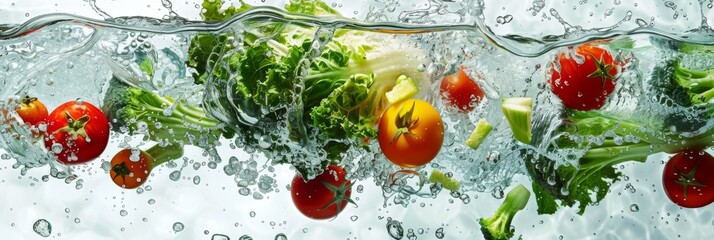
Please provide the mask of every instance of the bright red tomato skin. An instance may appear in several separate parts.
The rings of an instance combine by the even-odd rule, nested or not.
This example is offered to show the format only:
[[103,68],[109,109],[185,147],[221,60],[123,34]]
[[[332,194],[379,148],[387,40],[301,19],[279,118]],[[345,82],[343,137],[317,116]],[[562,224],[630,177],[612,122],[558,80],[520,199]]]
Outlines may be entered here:
[[[690,150],[681,152],[673,156],[665,165],[663,173],[663,186],[666,194],[671,201],[680,206],[688,208],[695,208],[702,207],[714,202],[714,157],[704,151],[696,150]],[[693,177],[693,181],[705,186],[693,186],[696,184],[689,184],[686,188],[687,197],[685,198],[684,193],[685,189],[683,184],[677,182],[686,179],[689,174]]]
[[[615,90],[615,78],[618,73],[620,64],[614,61],[612,55],[605,49],[595,46],[586,44],[577,47],[575,50],[579,58],[583,58],[584,62],[580,65],[573,57],[563,53],[556,58],[556,63],[551,63],[549,83],[551,87],[551,91],[560,98],[563,104],[568,108],[586,111],[600,108],[605,104],[607,97]],[[610,66],[609,70],[601,69],[608,73],[603,75],[609,75],[604,82],[601,76],[588,76],[598,71],[597,61],[601,61],[606,66]],[[554,64],[559,64],[557,70]]]
[[35,98],[26,98],[21,101],[19,108],[17,110],[17,114],[22,118],[24,122],[30,125],[35,126],[43,122],[45,122],[49,114],[47,109],[45,105],[40,101]]
[[[57,156],[58,160],[65,164],[81,164],[92,160],[100,156],[108,144],[109,134],[109,124],[106,117],[99,108],[87,102],[71,101],[58,106],[49,116],[47,122],[47,132],[48,136],[45,137],[45,145],[48,150]],[[70,133],[60,130],[68,126],[68,120],[66,113],[76,120],[89,115],[89,120],[84,127],[84,132],[86,132],[86,137],[78,134],[75,139]],[[60,144],[63,149],[58,153],[52,151],[52,145],[56,143]]]
[[[304,215],[313,219],[327,219],[332,218],[339,214],[336,204],[332,204],[327,207],[324,207],[334,199],[334,194],[331,190],[324,186],[322,182],[330,184],[336,187],[344,186],[348,186],[351,182],[345,179],[346,173],[342,167],[333,165],[329,165],[326,170],[315,178],[306,182],[300,174],[296,174],[291,183],[291,195],[293,202],[298,210]],[[348,200],[342,200],[340,211],[344,210],[348,204]],[[348,199],[351,195],[351,189],[348,189],[344,195]]]
[[440,92],[443,100],[447,102],[450,105],[457,108],[463,112],[468,112],[474,109],[473,103],[477,103],[484,97],[484,93],[475,81],[466,74],[463,67],[461,67],[458,73],[453,75],[449,75],[443,78],[440,87]]

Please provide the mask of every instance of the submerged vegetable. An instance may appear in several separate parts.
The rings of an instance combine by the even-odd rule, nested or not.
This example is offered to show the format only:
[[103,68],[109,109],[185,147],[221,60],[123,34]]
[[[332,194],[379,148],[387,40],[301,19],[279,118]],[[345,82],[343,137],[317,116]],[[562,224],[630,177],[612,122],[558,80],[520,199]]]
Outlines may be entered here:
[[112,127],[117,131],[127,131],[131,134],[145,134],[146,139],[167,144],[175,144],[182,145],[187,144],[202,147],[211,147],[222,135],[228,138],[232,137],[233,132],[223,127],[223,124],[212,118],[208,117],[202,108],[189,105],[180,100],[162,96],[136,87],[129,86],[117,77],[113,77],[110,81],[104,102],[103,110],[112,121]]
[[[303,173],[307,168],[317,172],[331,161],[336,161],[350,147],[362,144],[362,140],[377,137],[375,124],[388,104],[385,93],[391,90],[399,76],[403,75],[411,79],[416,87],[429,85],[430,75],[422,70],[425,58],[423,51],[403,42],[397,38],[388,38],[377,33],[297,26],[282,22],[262,22],[246,21],[247,28],[240,30],[241,39],[231,32],[197,35],[191,42],[187,65],[195,70],[194,79],[196,84],[205,84],[208,92],[216,97],[208,98],[205,107],[210,114],[243,134],[238,135],[238,142],[264,152],[274,163],[291,163]],[[334,15],[339,13],[320,1],[293,1],[284,7],[289,13],[315,15]],[[230,11],[221,9],[222,1],[208,2],[212,7],[206,9],[204,17],[211,16],[211,20],[223,20],[251,7],[244,3]],[[309,158],[320,158],[321,165],[305,164],[294,159]],[[315,156],[309,154],[318,152],[323,154]],[[266,136],[259,139],[253,136]]]
[[47,122],[47,135],[44,141],[46,148],[56,156],[59,161],[65,164],[79,164],[87,162],[97,158],[102,154],[108,143],[110,133],[108,120],[99,108],[85,101],[78,100],[67,102],[59,106],[48,115]]
[[529,144],[531,141],[532,102],[532,98],[505,98],[502,103],[502,109],[512,131],[515,139],[523,143]]
[[183,157],[183,147],[176,145],[161,146],[157,144],[145,151],[137,149],[123,149],[114,156],[110,162],[111,166],[109,173],[112,180],[117,186],[128,189],[133,189],[142,185],[147,181],[152,169],[168,161]]
[[48,111],[44,104],[36,98],[27,96],[21,99],[19,108],[17,109],[17,113],[24,122],[32,126],[37,126],[41,123],[46,121],[49,115]]
[[[644,162],[649,155],[659,152],[677,152],[685,149],[696,148],[710,145],[714,140],[712,132],[690,137],[685,137],[678,134],[656,131],[654,126],[629,121],[594,111],[568,111],[566,114],[567,120],[557,131],[561,134],[546,150],[550,151],[556,149],[567,154],[570,153],[578,156],[577,165],[565,164],[559,164],[554,160],[536,153],[526,153],[525,165],[533,181],[533,188],[538,205],[538,212],[542,214],[552,214],[558,209],[557,199],[563,206],[573,206],[578,202],[579,214],[583,214],[586,207],[602,200],[608,192],[611,184],[620,179],[621,173],[615,170],[615,165],[630,161]],[[603,139],[595,141],[598,137]]]
[[413,99],[409,99],[390,106],[384,113],[380,119],[379,124],[379,133],[378,140],[380,148],[388,160],[397,165],[410,168],[418,167],[428,163],[434,159],[441,149],[444,138],[444,126],[441,117],[431,104],[422,100]]
[[458,73],[446,76],[442,80],[440,86],[440,92],[442,100],[446,101],[449,105],[457,108],[463,112],[467,112],[473,110],[476,104],[480,102],[485,96],[484,92],[478,85],[465,71],[466,67],[462,65],[459,69]]
[[494,127],[484,119],[480,119],[476,126],[470,135],[470,137],[465,141],[465,145],[466,145],[473,149],[477,149],[488,135]]
[[429,176],[428,182],[437,183],[441,184],[442,187],[451,191],[457,191],[460,187],[460,181],[454,178],[446,176],[445,174],[440,171],[436,169],[434,169]]
[[607,98],[615,90],[615,82],[620,71],[618,62],[614,61],[610,52],[600,47],[590,44],[586,44],[576,47],[574,53],[561,53],[551,65],[549,82],[551,86],[551,91],[561,99],[563,104],[570,109],[583,110],[587,110],[600,109],[605,103]]
[[683,207],[692,208],[697,208],[706,206],[714,202],[714,171],[714,158],[708,153],[702,150],[685,150],[674,155],[665,165],[662,178],[664,190],[669,199],[676,204]]
[[501,205],[492,216],[488,218],[484,218],[479,221],[481,228],[481,230],[486,240],[507,240],[512,238],[514,234],[514,229],[511,225],[513,219],[518,212],[524,209],[527,204],[530,197],[530,193],[524,186],[520,184],[510,191],[509,191]]
[[308,180],[304,179],[299,173],[294,177],[290,186],[291,195],[293,202],[298,210],[304,215],[313,219],[327,219],[335,217],[344,210],[348,203],[356,204],[350,197],[353,183],[345,178],[346,173],[342,167],[333,165],[329,165],[324,171],[314,179]]

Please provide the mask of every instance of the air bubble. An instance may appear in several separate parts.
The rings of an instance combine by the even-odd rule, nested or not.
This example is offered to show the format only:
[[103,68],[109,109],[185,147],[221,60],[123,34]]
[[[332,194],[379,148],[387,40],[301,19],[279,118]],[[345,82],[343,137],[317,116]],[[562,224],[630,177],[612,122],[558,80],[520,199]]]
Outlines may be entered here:
[[402,239],[404,235],[404,232],[402,226],[401,228],[401,223],[395,220],[389,220],[389,221],[386,226],[387,229],[390,236],[394,239]]
[[502,187],[500,186],[496,186],[492,191],[492,196],[497,199],[502,199],[504,197],[504,193]]
[[173,224],[173,230],[178,233],[179,232],[183,231],[184,229],[184,224],[180,222],[177,222]]
[[38,219],[33,225],[33,230],[39,235],[43,237],[48,237],[51,235],[52,229],[51,225],[47,220],[43,219]]
[[170,180],[175,181],[176,181],[180,180],[181,176],[181,172],[178,170],[176,170],[172,172],[169,176]]
[[222,234],[214,234],[211,239],[212,240],[229,240],[231,239],[227,236]]
[[445,235],[443,227],[441,227],[436,230],[435,235],[438,239],[443,239]]
[[284,234],[282,233],[280,233],[276,235],[274,239],[277,240],[288,240],[287,236]]

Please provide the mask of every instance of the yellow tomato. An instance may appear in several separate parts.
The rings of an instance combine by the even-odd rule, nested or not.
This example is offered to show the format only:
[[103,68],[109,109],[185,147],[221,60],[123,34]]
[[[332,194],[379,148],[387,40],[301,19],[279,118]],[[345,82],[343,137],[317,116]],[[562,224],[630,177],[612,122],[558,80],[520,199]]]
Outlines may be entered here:
[[378,141],[382,151],[389,160],[395,164],[404,167],[414,168],[428,163],[434,159],[439,152],[443,143],[444,133],[444,129],[442,120],[439,114],[431,104],[422,100],[414,99],[409,99],[390,106],[382,115],[379,122],[379,128]]

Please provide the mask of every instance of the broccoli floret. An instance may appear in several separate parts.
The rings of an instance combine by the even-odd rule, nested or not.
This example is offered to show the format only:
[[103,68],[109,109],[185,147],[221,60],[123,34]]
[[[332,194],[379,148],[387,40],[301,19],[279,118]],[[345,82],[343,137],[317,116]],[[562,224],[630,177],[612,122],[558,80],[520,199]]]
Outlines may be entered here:
[[710,100],[714,97],[714,69],[705,71],[699,71],[686,68],[682,66],[681,62],[678,60],[674,62],[674,70],[675,70],[673,78],[679,85],[688,91],[692,104],[698,105],[703,104],[709,104]]
[[524,186],[519,184],[507,194],[505,199],[500,206],[492,216],[488,218],[484,218],[480,220],[481,230],[486,240],[507,240],[513,237],[515,229],[511,225],[513,219],[516,213],[521,210],[524,209],[527,204],[530,197],[530,193]]
[[218,121],[207,116],[202,108],[189,105],[182,101],[167,97],[163,97],[143,89],[131,86],[114,76],[110,81],[102,109],[110,120],[112,127],[115,131],[126,132],[130,134],[145,134],[149,140],[171,144],[188,144],[203,147],[211,147],[222,135],[228,138],[232,137],[233,132]]

